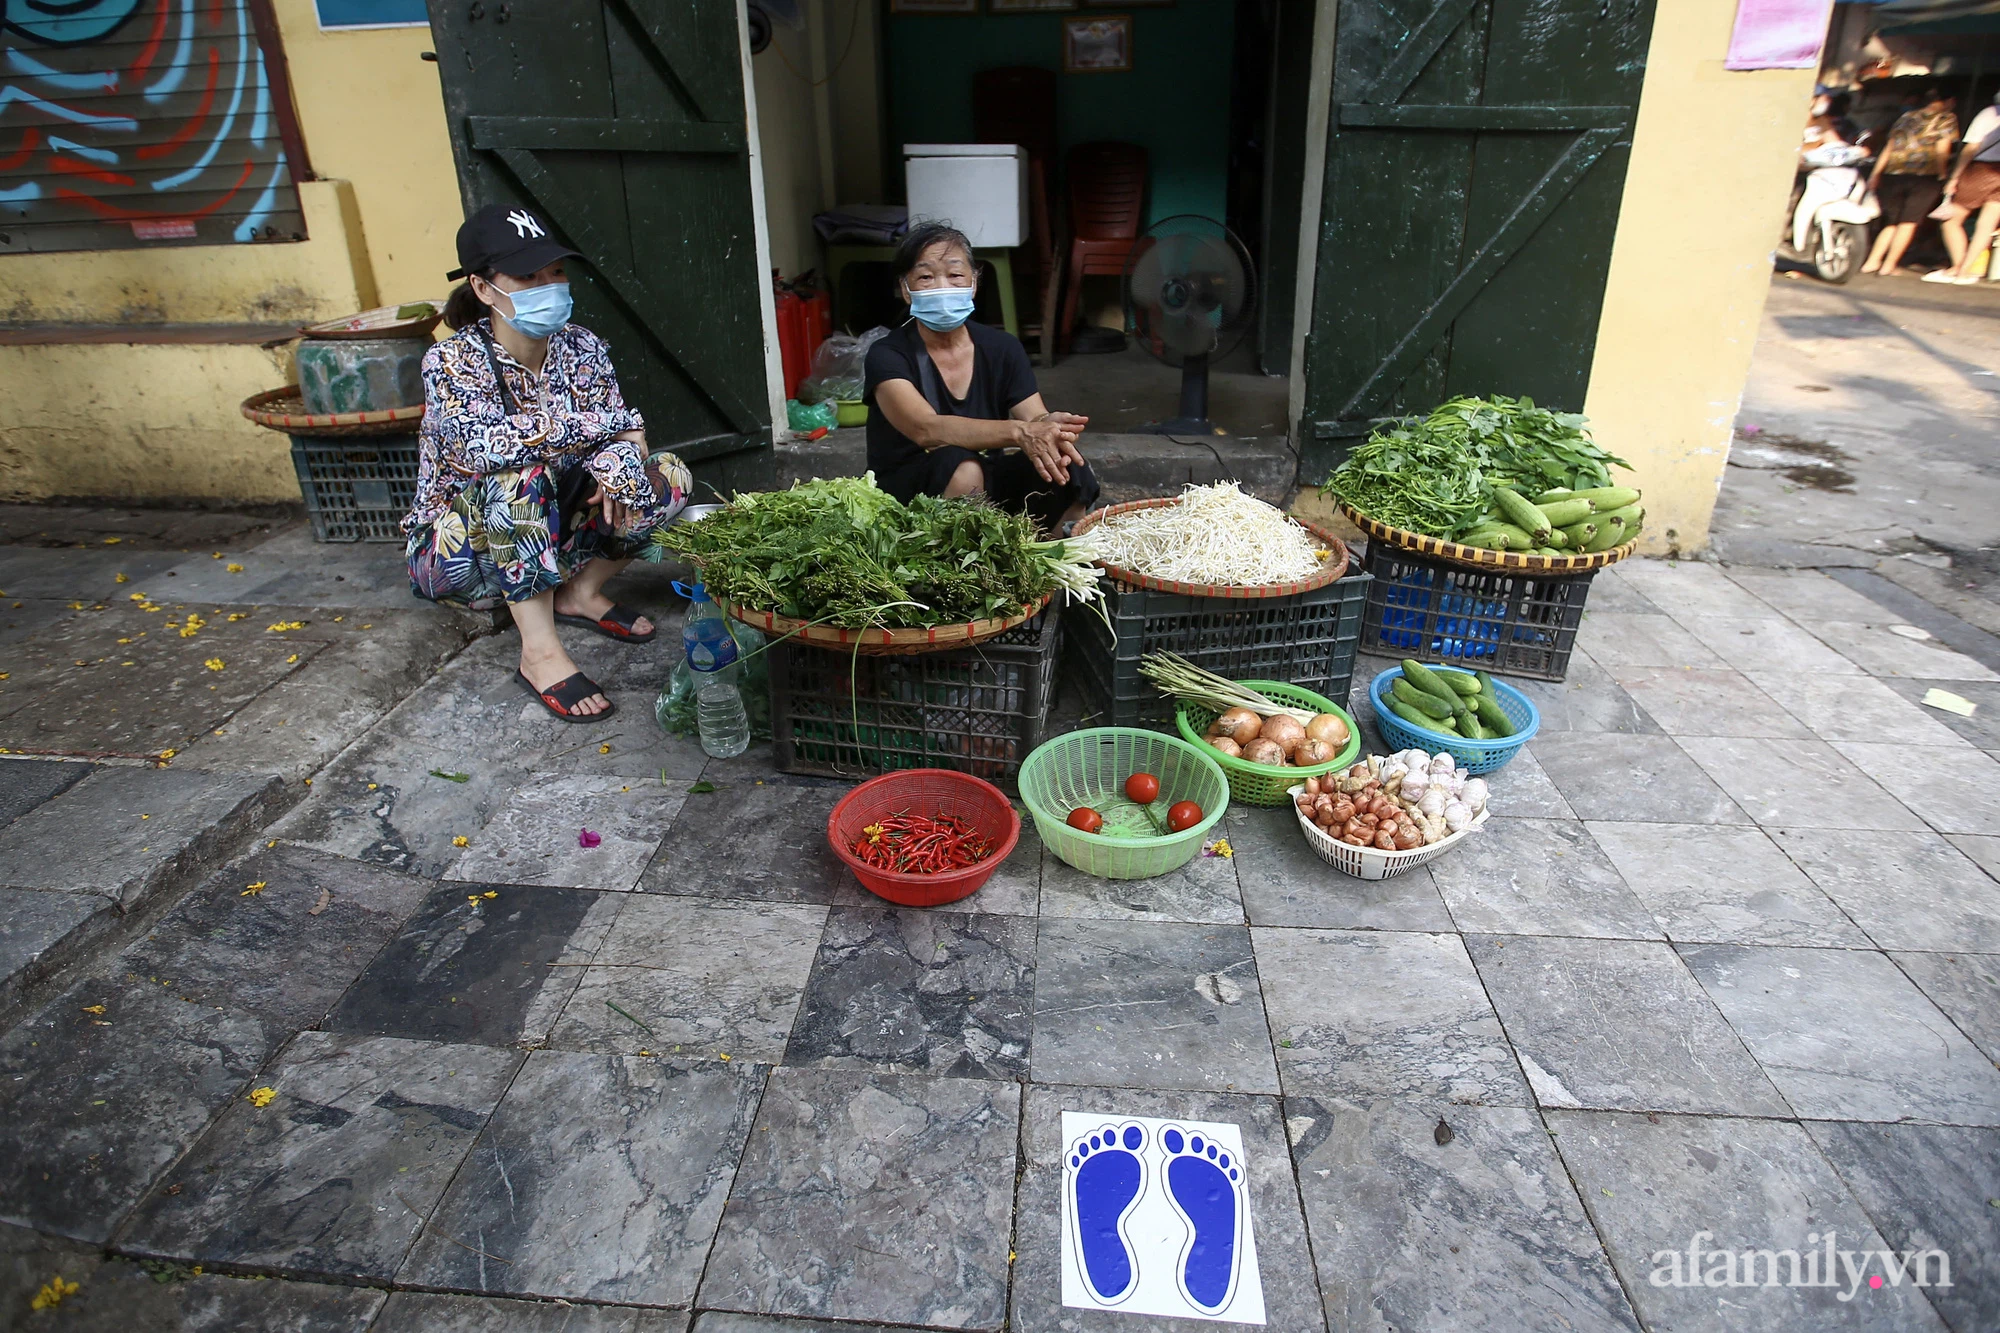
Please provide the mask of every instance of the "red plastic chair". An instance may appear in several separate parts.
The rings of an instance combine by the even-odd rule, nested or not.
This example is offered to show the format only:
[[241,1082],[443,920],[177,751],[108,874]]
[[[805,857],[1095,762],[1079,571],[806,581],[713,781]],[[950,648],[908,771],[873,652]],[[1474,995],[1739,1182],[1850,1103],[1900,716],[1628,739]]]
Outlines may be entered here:
[[1080,301],[1083,279],[1092,275],[1120,275],[1143,224],[1148,166],[1147,152],[1140,146],[1116,142],[1079,144],[1070,151],[1067,166],[1067,186],[1070,204],[1071,238],[1057,340],[1060,351],[1067,355]]

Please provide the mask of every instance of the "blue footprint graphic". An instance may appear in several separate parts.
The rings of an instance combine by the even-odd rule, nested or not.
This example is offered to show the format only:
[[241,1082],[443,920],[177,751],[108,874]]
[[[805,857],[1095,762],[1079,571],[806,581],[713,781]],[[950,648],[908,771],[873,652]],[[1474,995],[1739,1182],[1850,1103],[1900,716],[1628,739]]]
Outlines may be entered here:
[[1168,1155],[1164,1175],[1169,1200],[1189,1230],[1177,1274],[1182,1295],[1196,1308],[1211,1315],[1221,1313],[1231,1302],[1236,1292],[1240,1267],[1241,1236],[1246,1212],[1243,1165],[1220,1145],[1200,1134],[1171,1125],[1162,1131],[1161,1141]]
[[1145,1144],[1145,1130],[1137,1124],[1104,1127],[1073,1143],[1067,1156],[1068,1165],[1066,1191],[1079,1264],[1092,1298],[1102,1305],[1115,1305],[1129,1296],[1138,1286],[1134,1248],[1123,1227],[1144,1190],[1146,1167],[1138,1152]]

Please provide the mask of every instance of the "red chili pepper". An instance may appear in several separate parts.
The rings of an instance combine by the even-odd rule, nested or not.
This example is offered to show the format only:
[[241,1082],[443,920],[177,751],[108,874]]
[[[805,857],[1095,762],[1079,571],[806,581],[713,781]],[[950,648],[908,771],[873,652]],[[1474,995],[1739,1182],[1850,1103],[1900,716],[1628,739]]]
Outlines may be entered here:
[[905,811],[873,821],[854,845],[854,856],[872,868],[906,873],[927,874],[967,868],[993,855],[993,842],[976,831],[963,817],[954,815],[922,816]]

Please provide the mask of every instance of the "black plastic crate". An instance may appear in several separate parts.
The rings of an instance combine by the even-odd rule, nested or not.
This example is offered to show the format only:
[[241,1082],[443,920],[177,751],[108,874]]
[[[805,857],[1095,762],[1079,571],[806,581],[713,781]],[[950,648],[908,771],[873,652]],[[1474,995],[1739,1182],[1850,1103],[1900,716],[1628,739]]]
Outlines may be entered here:
[[1073,676],[1083,688],[1096,725],[1132,726],[1170,723],[1175,704],[1139,673],[1144,656],[1166,650],[1232,679],[1263,679],[1295,684],[1344,705],[1347,698],[1370,578],[1354,571],[1323,588],[1289,596],[1258,599],[1187,596],[1104,584],[1109,629],[1092,606],[1071,608],[1069,634]]
[[321,542],[404,541],[401,523],[412,507],[417,483],[418,447],[414,434],[373,437],[292,436],[292,456],[315,539]]
[[776,764],[782,772],[861,778],[904,768],[945,768],[1010,785],[1029,752],[1041,743],[1046,731],[1064,625],[1060,611],[1053,608],[1024,625],[971,648],[882,657],[776,641],[768,650],[772,729]]
[[1554,681],[1564,680],[1594,571],[1560,576],[1533,575],[1514,570],[1482,569],[1447,562],[1375,541],[1368,544],[1364,565],[1375,576],[1368,599],[1362,649],[1374,655],[1463,665],[1505,675]]

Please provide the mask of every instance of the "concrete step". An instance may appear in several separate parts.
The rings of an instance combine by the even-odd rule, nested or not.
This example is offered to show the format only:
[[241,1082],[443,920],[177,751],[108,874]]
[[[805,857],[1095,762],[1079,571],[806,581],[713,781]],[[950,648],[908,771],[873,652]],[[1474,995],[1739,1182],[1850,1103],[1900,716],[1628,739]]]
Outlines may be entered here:
[[252,838],[300,798],[306,788],[269,773],[208,773],[141,767],[104,767],[0,829],[0,1028],[38,1001],[67,968],[103,946],[119,943],[141,930],[161,910],[245,848]]

